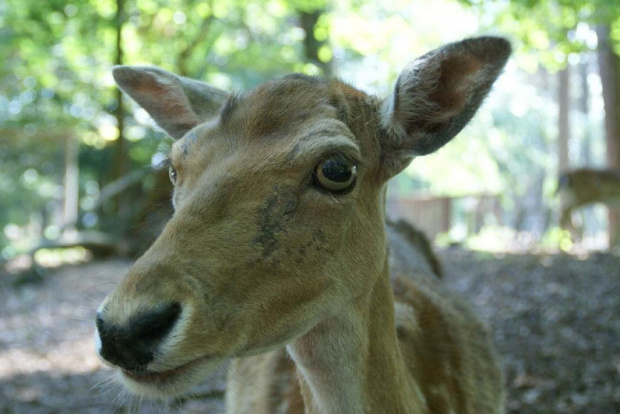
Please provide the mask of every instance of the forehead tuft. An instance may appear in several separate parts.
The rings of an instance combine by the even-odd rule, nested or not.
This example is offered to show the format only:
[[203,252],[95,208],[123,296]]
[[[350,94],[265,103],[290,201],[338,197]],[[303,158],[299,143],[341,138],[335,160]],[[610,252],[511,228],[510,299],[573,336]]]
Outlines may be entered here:
[[231,93],[220,110],[220,117],[222,123],[228,123],[238,105],[240,100],[240,96],[236,93]]
[[222,121],[244,126],[244,134],[248,137],[263,137],[287,134],[312,118],[327,117],[334,111],[329,98],[329,83],[321,79],[299,74],[294,74],[272,81],[266,82],[242,98],[236,97],[225,104],[222,110]]

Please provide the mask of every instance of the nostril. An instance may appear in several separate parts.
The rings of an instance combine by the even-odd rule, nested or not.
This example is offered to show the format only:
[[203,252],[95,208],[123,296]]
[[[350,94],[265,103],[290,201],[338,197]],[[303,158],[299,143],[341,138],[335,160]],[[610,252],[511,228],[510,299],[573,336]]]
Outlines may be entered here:
[[182,310],[181,305],[177,302],[158,306],[148,312],[143,312],[130,319],[128,323],[119,325],[106,322],[105,315],[98,313],[96,317],[96,325],[101,343],[99,354],[106,360],[111,363],[130,370],[140,369],[152,361],[155,352],[161,344],[162,340],[167,336],[177,322]]
[[148,313],[140,315],[131,322],[131,326],[133,326],[136,337],[143,341],[158,341],[167,335],[176,323],[181,311],[181,305],[175,302],[160,307]]

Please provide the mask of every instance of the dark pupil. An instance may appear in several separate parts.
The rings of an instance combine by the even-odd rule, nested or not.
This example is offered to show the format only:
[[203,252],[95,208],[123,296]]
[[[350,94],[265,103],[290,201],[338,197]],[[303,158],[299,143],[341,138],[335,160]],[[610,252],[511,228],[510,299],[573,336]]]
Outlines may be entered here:
[[338,160],[328,160],[323,163],[322,170],[324,176],[328,179],[335,182],[346,182],[350,179],[352,174],[350,166],[346,163],[342,161]]

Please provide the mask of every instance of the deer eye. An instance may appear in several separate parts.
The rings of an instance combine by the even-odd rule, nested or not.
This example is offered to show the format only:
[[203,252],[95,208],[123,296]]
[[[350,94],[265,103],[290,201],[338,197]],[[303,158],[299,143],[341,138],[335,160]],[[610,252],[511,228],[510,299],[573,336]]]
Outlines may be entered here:
[[333,155],[323,160],[316,166],[314,175],[316,184],[325,189],[331,192],[342,192],[352,187],[355,182],[357,167],[350,161],[340,155]]
[[175,168],[171,165],[169,167],[169,177],[172,183],[175,184],[176,184],[177,178],[177,172]]

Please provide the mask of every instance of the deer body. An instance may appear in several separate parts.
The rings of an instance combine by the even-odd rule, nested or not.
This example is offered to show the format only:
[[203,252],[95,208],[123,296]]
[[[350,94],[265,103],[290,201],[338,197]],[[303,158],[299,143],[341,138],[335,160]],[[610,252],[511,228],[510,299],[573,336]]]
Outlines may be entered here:
[[115,70],[115,80],[177,140],[171,154],[171,177],[175,185],[175,213],[160,236],[100,307],[97,318],[99,355],[118,370],[123,383],[134,393],[161,398],[182,393],[224,360],[234,358],[226,401],[231,413],[305,412],[310,413],[493,413],[502,412],[502,378],[487,334],[475,316],[445,290],[437,274],[438,265],[423,236],[403,223],[385,227],[385,182],[408,165],[413,157],[433,152],[454,137],[474,114],[511,53],[506,41],[496,38],[478,38],[452,44],[421,57],[403,72],[390,99],[380,100],[339,81],[293,75],[267,83],[244,96],[230,96],[201,83],[154,68],[121,66]]
[[[379,297],[376,304],[369,303],[368,318],[372,334],[365,335],[370,339],[366,352],[359,350],[359,345],[346,344],[346,349],[358,357],[374,354],[386,359],[369,359],[360,376],[363,398],[358,399],[368,404],[360,411],[358,407],[338,408],[336,404],[317,401],[295,354],[295,350],[304,346],[305,342],[316,341],[310,349],[320,357],[323,352],[328,359],[334,354],[320,345],[326,337],[326,332],[310,332],[288,347],[265,354],[234,360],[227,388],[227,404],[230,413],[305,413],[304,401],[309,401],[310,412],[327,413],[348,412],[423,413],[480,413],[501,411],[503,400],[502,377],[485,328],[464,304],[447,292],[438,276],[432,269],[432,257],[422,257],[425,241],[421,233],[412,241],[407,235],[413,229],[403,222],[397,224],[388,223],[387,230],[390,241],[391,264],[388,287],[376,286],[393,293],[394,301]],[[350,357],[340,355],[337,359],[329,361],[323,368],[328,372],[346,372],[346,368],[354,365]],[[337,341],[347,338],[337,321],[326,321],[327,328],[334,325]],[[327,389],[343,397],[333,377],[322,381]],[[379,278],[385,282],[389,277],[383,273]],[[392,365],[384,360],[391,359]]]
[[560,222],[563,227],[573,230],[575,228],[572,222],[572,212],[580,207],[593,203],[601,202],[605,204],[611,208],[620,209],[620,171],[616,170],[601,170],[585,168],[567,172],[560,177],[557,192],[560,198]]

